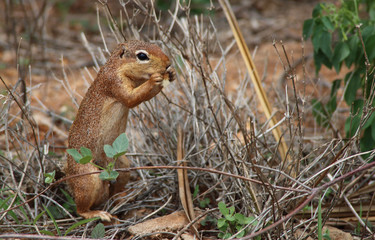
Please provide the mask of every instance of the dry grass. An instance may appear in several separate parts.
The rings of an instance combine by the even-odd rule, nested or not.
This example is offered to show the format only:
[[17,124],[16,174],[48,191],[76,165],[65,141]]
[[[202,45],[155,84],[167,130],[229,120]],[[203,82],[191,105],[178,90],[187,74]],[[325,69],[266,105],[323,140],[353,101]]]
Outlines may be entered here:
[[[311,117],[311,107],[303,91],[292,86],[292,94],[285,95],[285,105],[274,111],[282,116],[278,124],[287,143],[289,157],[296,166],[296,177],[292,177],[277,152],[279,140],[274,138],[267,122],[262,121],[261,110],[248,75],[238,80],[240,86],[236,92],[227,92],[225,87],[234,79],[227,79],[227,64],[238,51],[233,42],[223,43],[218,40],[218,30],[214,20],[208,15],[198,16],[189,14],[189,7],[178,5],[168,13],[158,14],[152,2],[134,0],[130,2],[119,1],[122,6],[120,18],[113,17],[112,9],[103,1],[99,4],[98,19],[101,43],[91,43],[88,37],[82,37],[84,46],[91,55],[95,71],[103,64],[113,44],[132,38],[156,42],[170,56],[177,71],[178,79],[167,87],[155,98],[131,111],[127,132],[130,143],[129,156],[135,166],[177,166],[177,127],[181,126],[184,133],[185,160],[188,166],[204,169],[216,169],[236,176],[223,175],[213,172],[189,170],[191,189],[199,188],[199,193],[194,200],[196,208],[206,197],[210,201],[204,210],[208,216],[217,219],[222,217],[217,209],[217,203],[223,201],[229,206],[235,206],[236,212],[256,218],[257,224],[250,224],[248,233],[254,233],[272,225],[270,230],[262,234],[262,239],[294,239],[296,230],[300,229],[313,238],[317,238],[317,202],[321,199],[324,207],[322,213],[324,222],[350,228],[352,233],[367,237],[373,234],[372,226],[365,227],[365,221],[374,220],[373,199],[373,168],[367,169],[369,161],[374,154],[364,160],[364,153],[360,153],[357,140],[360,132],[352,139],[345,139],[338,134],[332,134],[332,138],[322,138],[318,127],[316,136],[305,136],[305,117]],[[1,211],[22,203],[42,192],[46,186],[43,174],[57,169],[59,180],[63,176],[61,172],[66,153],[55,147],[65,143],[54,139],[56,125],[65,132],[72,120],[51,111],[42,100],[32,103],[34,85],[26,69],[20,69],[19,82],[12,85],[2,82],[2,90],[6,85],[10,88],[2,92],[0,149]],[[160,168],[151,170],[139,170],[132,172],[133,181],[127,185],[127,193],[120,205],[111,200],[104,208],[123,219],[119,225],[106,228],[106,238],[127,236],[127,226],[180,209],[176,169]],[[39,234],[47,231],[62,236],[77,220],[75,213],[68,211],[67,198],[62,192],[64,185],[58,185],[42,194],[27,204],[0,215],[0,237],[5,237],[7,233],[23,234],[28,233]],[[76,84],[70,73],[65,68],[59,70],[64,73],[53,78],[60,81],[62,91],[70,96],[71,106],[77,105],[82,96],[71,85]],[[47,113],[51,123],[45,130],[33,120],[37,112]],[[93,223],[73,229],[68,236],[90,236]],[[218,232],[214,223],[198,232],[204,237],[216,237]],[[293,64],[285,64],[286,80],[293,83],[297,81]],[[82,72],[89,84],[96,73],[87,69]],[[61,212],[61,219],[54,221],[46,210]],[[281,46],[276,45],[282,59],[289,57]],[[258,184],[240,179],[236,175],[259,180]],[[298,207],[305,209],[298,212],[292,211]],[[41,31],[40,39],[46,39]],[[279,221],[280,225],[272,226]]]

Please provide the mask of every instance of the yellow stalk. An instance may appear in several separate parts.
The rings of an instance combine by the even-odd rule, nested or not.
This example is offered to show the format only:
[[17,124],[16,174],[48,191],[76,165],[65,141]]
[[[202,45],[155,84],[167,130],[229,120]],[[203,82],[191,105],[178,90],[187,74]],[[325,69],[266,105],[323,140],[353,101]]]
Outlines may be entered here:
[[[270,119],[269,124],[271,128],[276,125],[277,121],[276,121],[275,117],[272,117],[272,109],[265,92],[261,84],[261,81],[253,61],[252,57],[248,48],[241,32],[239,28],[238,23],[230,6],[227,0],[219,0],[233,33],[242,56],[244,60],[252,81],[255,87],[256,93],[260,101],[262,107],[267,119]],[[276,141],[280,141],[280,146],[278,150],[281,156],[287,164],[288,167],[290,159],[287,156],[287,152],[288,148],[286,144],[284,139],[281,134],[279,127],[275,127],[272,131]]]

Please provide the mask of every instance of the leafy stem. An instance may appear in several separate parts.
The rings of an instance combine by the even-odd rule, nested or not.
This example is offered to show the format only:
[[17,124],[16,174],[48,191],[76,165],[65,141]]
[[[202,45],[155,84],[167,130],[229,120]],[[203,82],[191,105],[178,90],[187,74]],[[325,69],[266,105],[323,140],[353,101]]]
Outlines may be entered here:
[[[113,170],[116,164],[118,158],[126,153],[129,144],[128,139],[125,133],[122,133],[115,139],[112,145],[104,145],[103,149],[107,157],[114,159],[111,161],[104,167],[98,165],[93,162],[93,156],[91,150],[85,147],[81,147],[79,152],[77,149],[67,149],[67,153],[72,156],[75,161],[80,164],[85,164],[89,163],[99,169],[104,171],[99,175],[100,179],[109,181],[114,180],[118,177],[119,173]],[[51,181],[50,179],[47,181]]]

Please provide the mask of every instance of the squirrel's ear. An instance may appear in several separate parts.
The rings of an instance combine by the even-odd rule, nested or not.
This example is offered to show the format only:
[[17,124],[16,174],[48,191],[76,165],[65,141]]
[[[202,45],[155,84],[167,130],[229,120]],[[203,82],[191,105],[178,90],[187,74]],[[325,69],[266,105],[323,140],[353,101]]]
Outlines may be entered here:
[[126,50],[125,46],[122,46],[122,49],[121,49],[119,57],[122,58],[126,57],[125,56]]

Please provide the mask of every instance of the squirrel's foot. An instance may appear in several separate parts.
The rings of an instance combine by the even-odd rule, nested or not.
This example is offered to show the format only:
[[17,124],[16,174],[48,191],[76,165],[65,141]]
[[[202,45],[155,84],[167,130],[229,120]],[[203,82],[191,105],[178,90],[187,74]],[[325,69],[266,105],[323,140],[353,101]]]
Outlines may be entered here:
[[82,212],[84,213],[80,212],[78,214],[87,219],[91,218],[100,217],[101,221],[110,222],[113,217],[111,214],[105,211],[101,211],[97,210],[96,211]]

